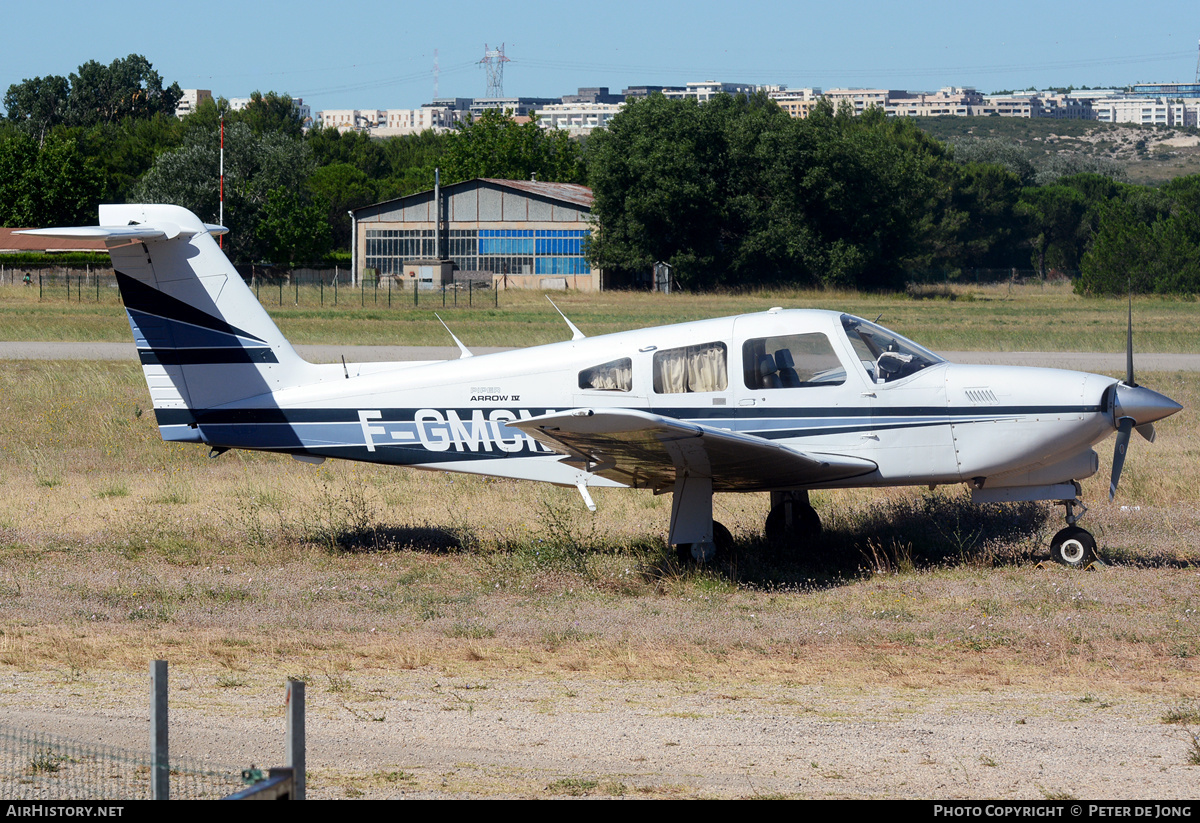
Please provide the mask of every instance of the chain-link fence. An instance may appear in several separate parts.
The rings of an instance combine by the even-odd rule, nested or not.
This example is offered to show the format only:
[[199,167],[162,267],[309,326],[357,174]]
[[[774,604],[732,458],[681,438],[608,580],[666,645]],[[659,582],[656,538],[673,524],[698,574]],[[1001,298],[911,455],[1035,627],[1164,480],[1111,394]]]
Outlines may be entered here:
[[[150,753],[76,741],[45,733],[0,727],[0,756],[4,765],[0,772],[0,798],[15,800],[134,800],[151,798],[152,759]],[[170,795],[172,799],[219,799],[246,788],[240,767],[200,762],[184,758],[170,757]]]
[[1036,269],[1004,268],[966,268],[947,270],[926,270],[909,272],[907,279],[910,284],[931,285],[978,284],[978,285],[1011,283],[1020,284],[1073,280],[1079,277],[1079,271],[1057,270],[1048,270],[1044,272]]
[[[429,288],[414,289],[414,284],[393,276],[368,274],[352,281],[349,269],[338,267],[324,269],[302,268],[286,271],[248,267],[240,273],[264,307],[364,307],[401,309],[412,307],[499,307],[499,291],[492,288],[490,281],[467,279]],[[9,266],[0,264],[0,286],[28,289],[42,300],[119,304],[121,299],[113,269],[84,266]]]

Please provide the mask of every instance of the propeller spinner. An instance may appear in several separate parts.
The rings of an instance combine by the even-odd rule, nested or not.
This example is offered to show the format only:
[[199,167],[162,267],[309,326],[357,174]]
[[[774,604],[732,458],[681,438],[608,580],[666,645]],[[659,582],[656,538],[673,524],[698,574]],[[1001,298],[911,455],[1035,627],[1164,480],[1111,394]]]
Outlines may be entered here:
[[1127,333],[1126,380],[1116,384],[1110,398],[1110,412],[1117,433],[1110,484],[1110,501],[1114,499],[1132,431],[1136,429],[1143,438],[1150,442],[1155,440],[1154,422],[1178,412],[1183,406],[1164,395],[1137,384],[1134,378],[1132,332],[1132,302],[1130,296]]

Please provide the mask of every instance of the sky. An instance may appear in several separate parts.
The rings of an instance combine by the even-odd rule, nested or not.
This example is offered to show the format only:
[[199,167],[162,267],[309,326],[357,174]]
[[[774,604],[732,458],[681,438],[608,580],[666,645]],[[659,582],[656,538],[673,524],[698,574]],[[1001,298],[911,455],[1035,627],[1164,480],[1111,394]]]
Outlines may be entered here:
[[1136,82],[1194,82],[1197,70],[1200,6],[1195,0],[1144,0],[1140,2],[1032,0],[928,0],[918,3],[812,0],[663,0],[579,2],[501,2],[337,0],[158,2],[149,5],[47,0],[12,5],[4,11],[9,34],[0,53],[0,90],[33,76],[68,75],[88,59],[106,63],[133,53],[145,55],[165,81],[230,98],[271,90],[302,98],[313,110],[414,108],[434,98],[435,82],[440,96],[481,97],[486,93],[485,46],[505,48],[504,94],[555,98],[581,87],[606,86],[615,92],[632,85],[676,85],[705,80],[804,87],[934,90],[944,86],[973,86],[984,92],[1052,86],[1121,86]]

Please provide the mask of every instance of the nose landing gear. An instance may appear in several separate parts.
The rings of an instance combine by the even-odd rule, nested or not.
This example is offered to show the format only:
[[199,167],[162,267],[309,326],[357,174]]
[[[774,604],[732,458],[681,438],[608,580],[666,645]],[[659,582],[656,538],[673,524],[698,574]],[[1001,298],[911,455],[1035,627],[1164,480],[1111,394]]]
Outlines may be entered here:
[[[1080,487],[1076,482],[1076,499],[1059,501],[1065,508],[1067,527],[1056,533],[1051,541],[1050,554],[1054,562],[1073,568],[1085,568],[1100,559],[1094,536],[1086,530],[1077,526],[1077,521],[1086,513],[1087,509],[1079,495]],[[1080,509],[1079,514],[1075,513],[1076,506]]]

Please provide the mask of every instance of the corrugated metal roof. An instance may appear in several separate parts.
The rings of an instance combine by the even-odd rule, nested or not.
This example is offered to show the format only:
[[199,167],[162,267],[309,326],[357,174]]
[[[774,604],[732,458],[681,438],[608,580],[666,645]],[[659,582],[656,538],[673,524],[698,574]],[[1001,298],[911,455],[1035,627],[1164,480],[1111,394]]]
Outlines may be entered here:
[[[548,198],[590,209],[594,200],[592,190],[586,186],[575,184],[490,178],[475,178],[468,180],[441,186],[444,193],[455,189],[482,182],[524,193]],[[382,207],[388,207],[407,200],[432,197],[432,190],[426,190],[390,200],[365,206],[352,210],[356,214],[367,214]]]
[[583,185],[551,182],[499,179],[493,178],[480,178],[482,181],[528,193],[544,196],[590,208],[593,203],[593,191],[588,187]]
[[60,251],[93,251],[107,253],[108,250],[102,238],[85,238],[77,239],[13,234],[24,229],[18,228],[0,228],[0,252],[37,252]]

